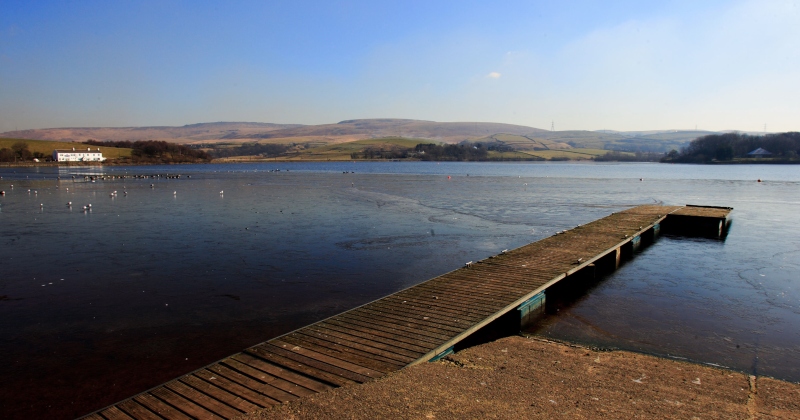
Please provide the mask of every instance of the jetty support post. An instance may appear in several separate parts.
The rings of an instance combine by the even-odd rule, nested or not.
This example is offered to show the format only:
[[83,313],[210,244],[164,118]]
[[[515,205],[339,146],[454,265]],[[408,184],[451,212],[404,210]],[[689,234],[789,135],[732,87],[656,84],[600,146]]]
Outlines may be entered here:
[[519,312],[520,328],[523,328],[536,322],[546,313],[546,291],[542,291],[522,303],[516,310]]

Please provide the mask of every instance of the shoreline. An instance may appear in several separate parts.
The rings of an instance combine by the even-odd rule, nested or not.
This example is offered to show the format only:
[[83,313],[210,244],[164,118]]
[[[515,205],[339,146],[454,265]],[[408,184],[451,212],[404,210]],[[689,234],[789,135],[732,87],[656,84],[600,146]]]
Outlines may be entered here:
[[491,160],[469,161],[438,160],[434,161],[377,159],[337,160],[321,160],[313,159],[309,160],[289,159],[282,160],[266,159],[260,160],[246,159],[238,160],[234,160],[203,162],[189,162],[139,163],[105,162],[101,164],[93,163],[67,162],[24,162],[20,163],[6,162],[0,163],[0,168],[25,168],[48,167],[92,167],[115,166],[166,166],[223,164],[234,163],[238,164],[275,163],[324,163],[347,162],[394,162],[398,163],[409,162],[447,162],[470,163],[532,163],[536,164],[557,162],[563,163],[655,163],[669,165],[695,165],[699,166],[738,165],[799,165],[800,161],[780,162],[721,162],[699,163],[673,162],[631,161],[561,160]]
[[437,362],[419,364],[366,384],[346,386],[244,415],[240,419],[307,419],[434,418],[438,419],[477,418],[632,418],[636,416],[670,418],[800,418],[800,385],[763,376],[756,376],[717,367],[621,350],[593,349],[585,346],[530,337],[512,336],[463,350]]

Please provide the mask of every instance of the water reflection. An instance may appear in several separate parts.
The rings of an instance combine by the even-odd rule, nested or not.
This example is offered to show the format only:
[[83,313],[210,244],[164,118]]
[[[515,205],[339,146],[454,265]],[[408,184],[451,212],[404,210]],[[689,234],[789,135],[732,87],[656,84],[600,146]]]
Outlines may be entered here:
[[[670,165],[366,164],[337,164],[201,165],[142,167],[0,169],[4,182],[16,186],[0,199],[0,263],[3,267],[0,297],[0,350],[9,361],[0,370],[0,410],[9,417],[71,418],[113,402],[272,337],[409,286],[462,265],[590,221],[638,203],[711,204],[735,207],[736,224],[724,244],[692,239],[662,239],[578,302],[565,307],[537,331],[546,335],[695,359],[792,379],[799,376],[794,366],[799,345],[798,238],[793,218],[798,209],[798,175],[789,168],[688,167],[678,172]],[[83,182],[83,176],[168,174],[183,173],[182,178],[118,178]],[[757,178],[774,180],[759,184],[747,179],[759,171]],[[39,403],[43,393],[52,401],[50,409]]]

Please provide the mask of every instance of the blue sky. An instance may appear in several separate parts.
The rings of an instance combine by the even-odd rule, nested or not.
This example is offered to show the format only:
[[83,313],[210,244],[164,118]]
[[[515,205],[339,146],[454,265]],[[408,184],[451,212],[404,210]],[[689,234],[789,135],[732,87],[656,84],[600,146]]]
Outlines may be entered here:
[[800,130],[800,0],[718,1],[578,1],[548,2],[396,1],[293,1],[289,2],[237,1],[1,1],[0,6],[0,131],[50,127],[174,125],[216,121],[247,121],[314,124],[331,123],[346,119],[390,117],[448,121],[492,121],[548,128],[554,120],[556,129],[723,129],[785,131]]

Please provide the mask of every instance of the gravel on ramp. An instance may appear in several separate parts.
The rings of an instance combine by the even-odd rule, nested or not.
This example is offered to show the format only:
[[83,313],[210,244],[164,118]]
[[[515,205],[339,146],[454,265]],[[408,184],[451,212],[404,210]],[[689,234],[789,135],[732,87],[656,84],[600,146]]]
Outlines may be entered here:
[[416,365],[370,383],[343,387],[243,416],[242,419],[466,419],[546,418],[551,419],[632,418],[729,419],[775,418],[800,419],[800,385],[707,366],[623,351],[599,351],[583,347],[517,336],[466,349],[439,362]]

